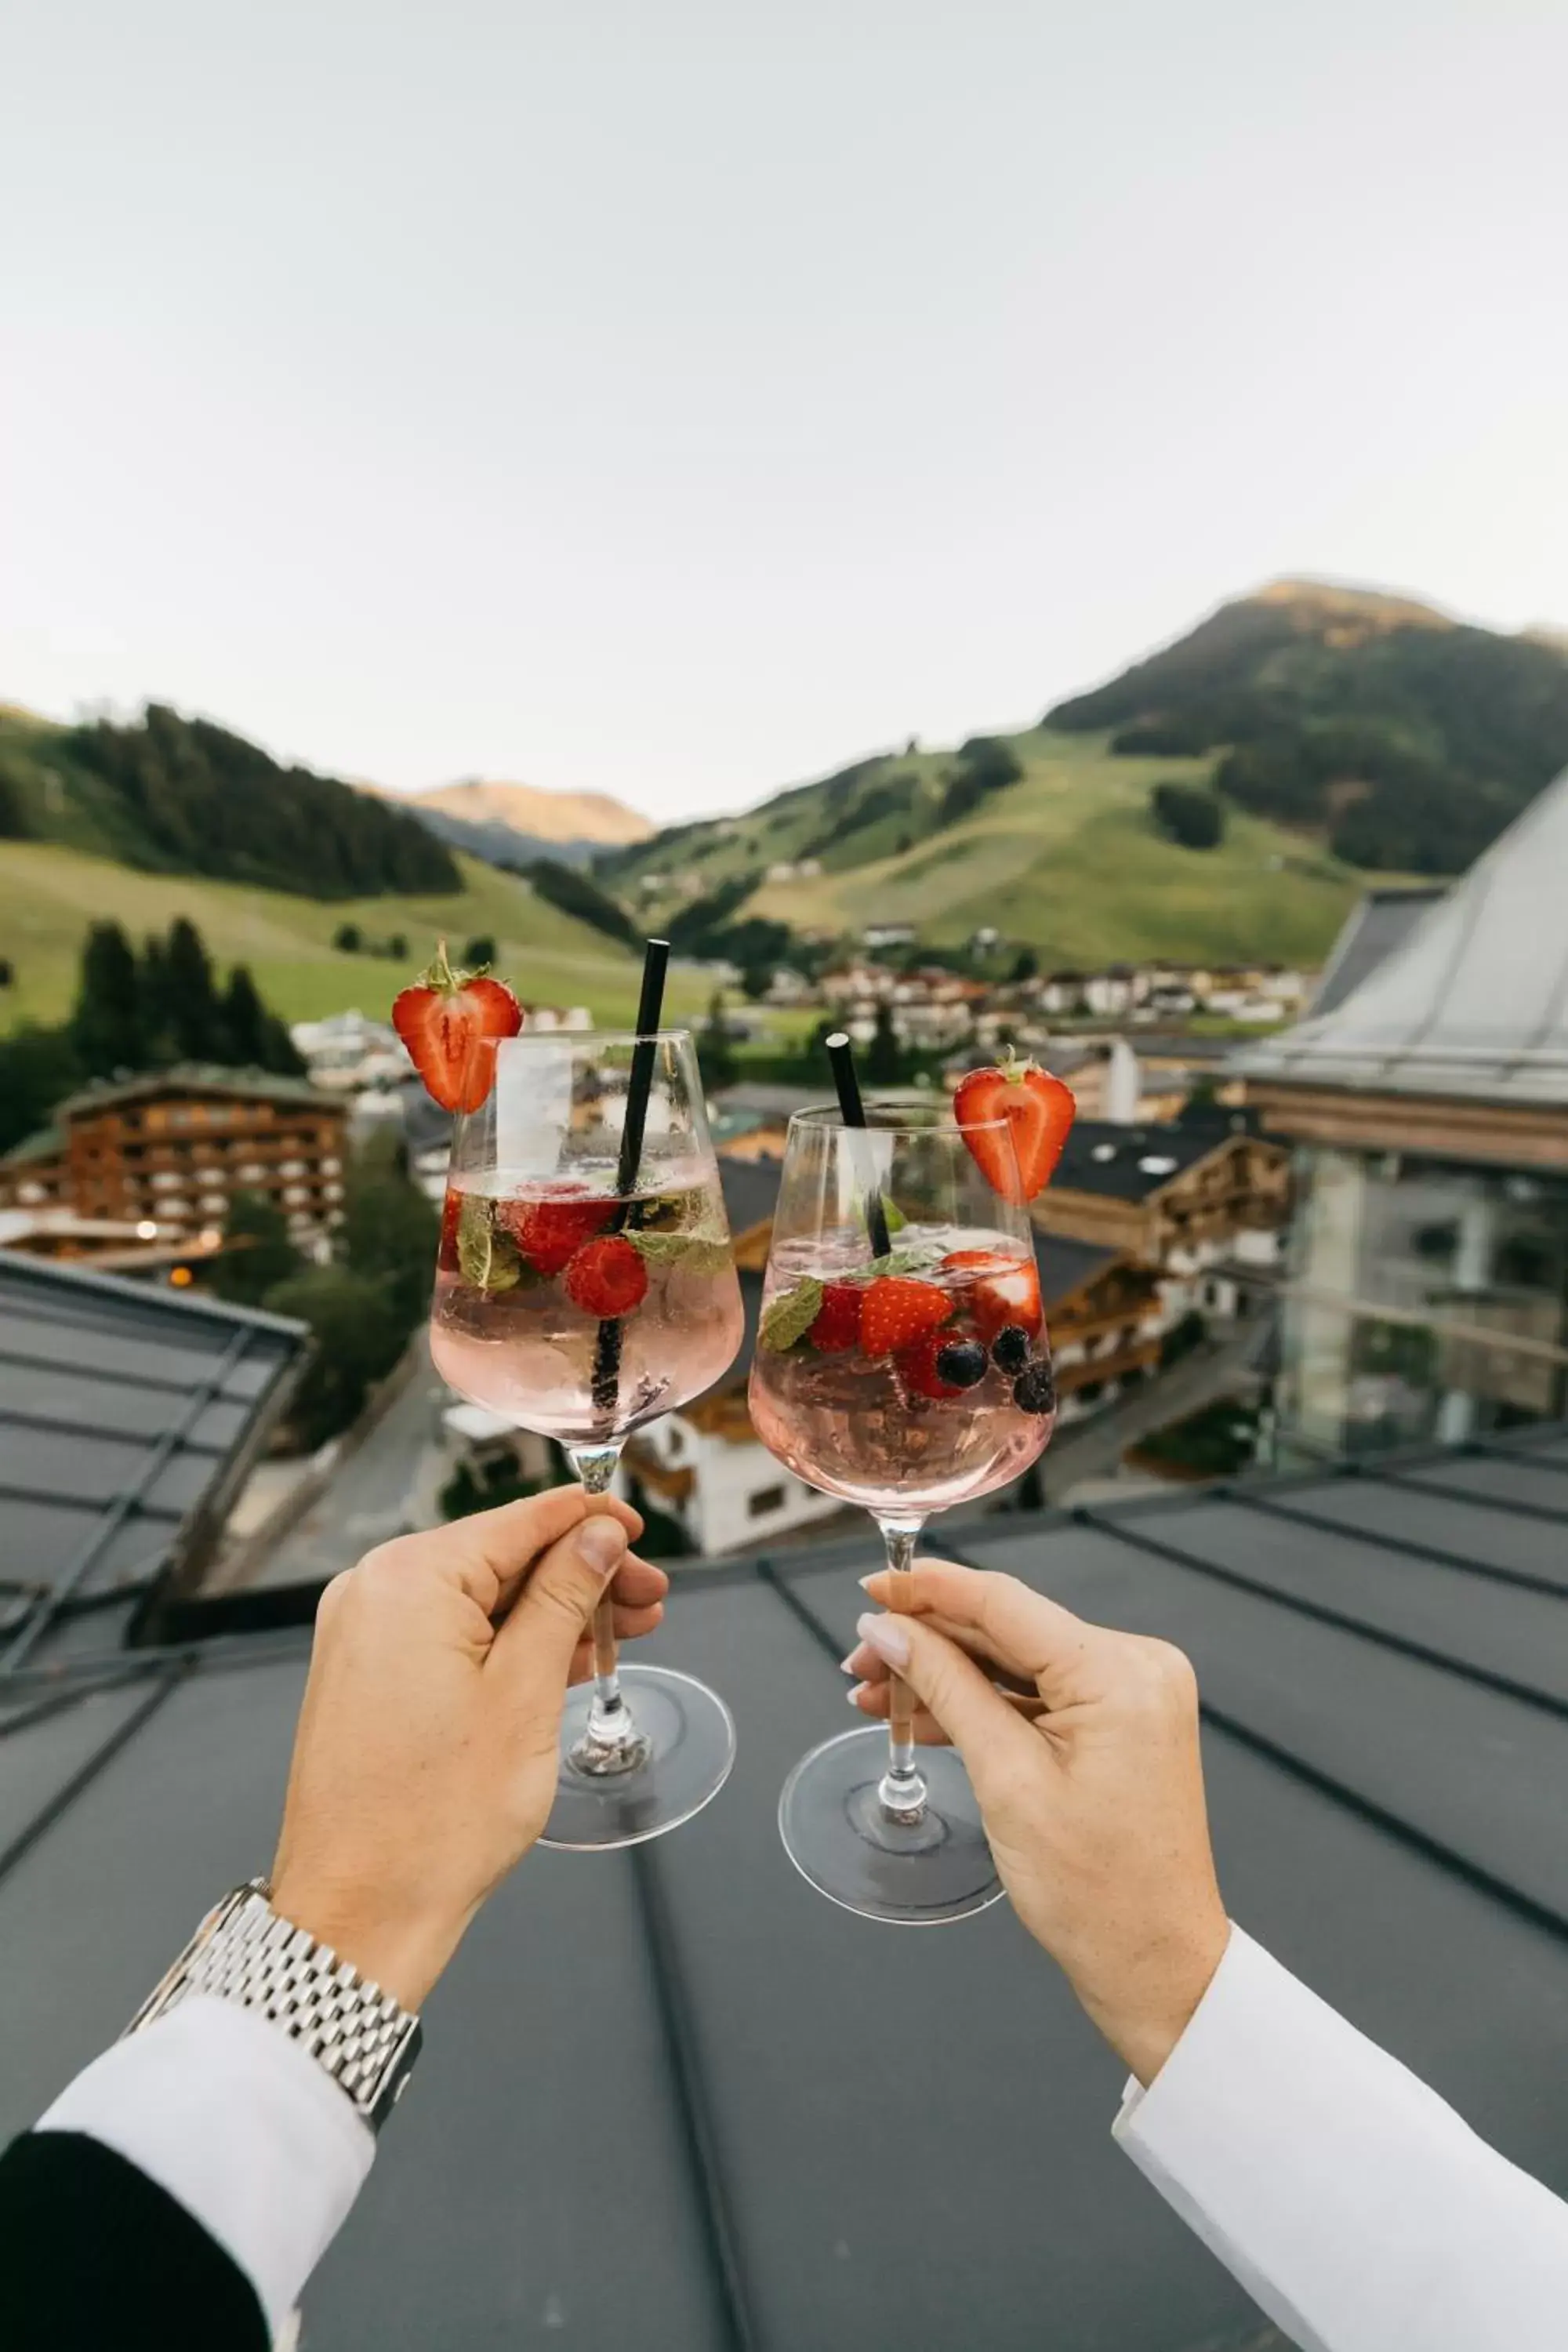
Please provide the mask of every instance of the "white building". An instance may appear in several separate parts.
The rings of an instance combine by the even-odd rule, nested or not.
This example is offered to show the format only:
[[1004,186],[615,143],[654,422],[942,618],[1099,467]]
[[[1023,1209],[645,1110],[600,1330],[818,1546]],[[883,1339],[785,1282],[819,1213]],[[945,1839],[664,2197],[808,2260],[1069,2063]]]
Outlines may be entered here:
[[335,1091],[352,1092],[396,1083],[407,1075],[408,1062],[401,1042],[390,1024],[370,1019],[354,1008],[317,1021],[294,1024],[289,1032],[293,1044],[307,1064],[312,1083]]
[[841,1512],[843,1504],[803,1484],[758,1442],[751,1426],[744,1387],[731,1387],[661,1418],[634,1438],[625,1450],[623,1484],[637,1479],[658,1505],[679,1520],[699,1553],[710,1557],[773,1539]]

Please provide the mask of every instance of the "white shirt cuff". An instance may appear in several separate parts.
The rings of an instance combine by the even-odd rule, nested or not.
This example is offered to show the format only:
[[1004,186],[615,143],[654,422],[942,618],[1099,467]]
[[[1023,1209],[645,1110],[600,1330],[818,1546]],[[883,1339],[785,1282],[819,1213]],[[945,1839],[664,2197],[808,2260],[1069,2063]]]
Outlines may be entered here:
[[1481,2141],[1430,2088],[1358,2032],[1237,1928],[1226,1954],[1187,2029],[1149,2089],[1130,2083],[1113,2132],[1134,2163],[1304,2352],[1510,2352],[1556,2340],[1568,2298],[1568,2208]]
[[68,2085],[35,2128],[86,2134],[114,2150],[180,2202],[249,2277],[274,2336],[279,2332],[305,2281],[350,2210],[374,2160],[374,2137],[316,2062],[267,2019],[218,1997],[192,1992],[158,2021],[104,2053]]

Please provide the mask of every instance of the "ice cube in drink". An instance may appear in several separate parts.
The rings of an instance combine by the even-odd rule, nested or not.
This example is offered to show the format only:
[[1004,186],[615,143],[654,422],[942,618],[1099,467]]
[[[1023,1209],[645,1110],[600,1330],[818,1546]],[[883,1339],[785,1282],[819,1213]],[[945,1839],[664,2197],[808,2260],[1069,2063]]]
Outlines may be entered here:
[[[910,1226],[900,1234],[890,1265],[875,1274],[864,1237],[848,1234],[774,1244],[749,1393],[753,1427],[768,1449],[810,1485],[878,1514],[926,1514],[966,1502],[1011,1482],[1044,1451],[1055,1424],[1056,1402],[1037,1270],[1026,1245],[1002,1233]],[[876,1292],[878,1280],[911,1286],[900,1295]],[[880,1345],[885,1328],[910,1336]]]
[[510,1178],[505,1169],[450,1180],[444,1213],[431,1323],[431,1351],[437,1370],[451,1388],[518,1425],[573,1445],[621,1435],[702,1393],[732,1361],[743,1332],[742,1306],[720,1189],[710,1170],[664,1167],[657,1189],[617,1197],[613,1169],[552,1183]]

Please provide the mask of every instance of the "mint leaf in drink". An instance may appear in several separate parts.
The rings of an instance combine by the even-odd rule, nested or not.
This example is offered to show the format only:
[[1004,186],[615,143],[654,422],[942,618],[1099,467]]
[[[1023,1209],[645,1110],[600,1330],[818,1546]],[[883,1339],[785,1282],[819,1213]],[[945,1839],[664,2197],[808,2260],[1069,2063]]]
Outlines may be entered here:
[[889,1276],[903,1276],[928,1272],[939,1260],[942,1253],[935,1245],[922,1245],[902,1250],[893,1251],[872,1260],[867,1266],[856,1268],[849,1279],[868,1280]]
[[890,1235],[903,1230],[909,1221],[892,1200],[885,1195],[881,1199],[886,1229]]
[[464,1197],[458,1219],[457,1251],[461,1279],[474,1287],[495,1293],[516,1287],[523,1273],[522,1263],[514,1242],[496,1226],[493,1203],[484,1197],[471,1193]]
[[637,1223],[641,1230],[652,1233],[685,1233],[699,1227],[709,1206],[709,1195],[700,1187],[657,1194],[638,1202],[640,1213]]
[[649,1265],[689,1266],[697,1273],[721,1273],[731,1263],[731,1244],[725,1237],[693,1232],[650,1231],[645,1227],[628,1232],[626,1237]]
[[762,1317],[757,1343],[770,1352],[784,1353],[807,1334],[822,1306],[823,1284],[814,1277],[806,1277],[788,1291],[774,1297]]

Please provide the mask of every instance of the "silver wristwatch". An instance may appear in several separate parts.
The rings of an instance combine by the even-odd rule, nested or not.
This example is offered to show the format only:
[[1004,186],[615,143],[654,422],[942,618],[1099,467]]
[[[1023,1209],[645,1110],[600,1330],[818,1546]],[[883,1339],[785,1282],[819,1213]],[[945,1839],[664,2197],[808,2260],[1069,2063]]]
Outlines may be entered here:
[[325,1947],[272,1910],[267,1881],[258,1878],[232,1890],[204,1919],[195,1935],[126,2029],[126,2036],[147,2027],[192,1991],[214,1994],[264,2015],[318,2062],[373,2130],[377,2132],[404,2090],[423,2040],[419,2020]]

